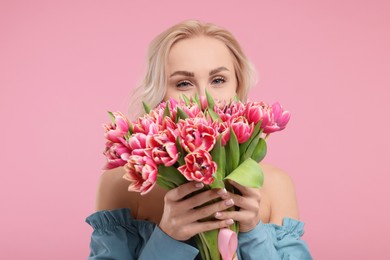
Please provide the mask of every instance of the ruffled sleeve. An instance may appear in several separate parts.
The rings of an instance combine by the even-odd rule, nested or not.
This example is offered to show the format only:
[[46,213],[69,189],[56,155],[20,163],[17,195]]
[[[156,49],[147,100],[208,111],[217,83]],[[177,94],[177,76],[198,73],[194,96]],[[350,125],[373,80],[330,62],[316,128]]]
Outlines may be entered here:
[[158,226],[151,222],[142,220],[135,220],[131,218],[130,209],[126,208],[120,209],[98,211],[87,217],[85,221],[93,228],[93,232],[91,236],[90,247],[90,254],[88,259],[143,259],[194,259],[199,251],[192,246],[180,241],[175,240],[162,231]]
[[254,229],[248,232],[243,232],[239,233],[239,242],[237,254],[239,259],[271,259],[294,260],[311,260],[312,258],[307,245],[301,238],[304,233],[304,222],[289,218],[284,218],[282,226],[270,223],[265,224],[260,221]]

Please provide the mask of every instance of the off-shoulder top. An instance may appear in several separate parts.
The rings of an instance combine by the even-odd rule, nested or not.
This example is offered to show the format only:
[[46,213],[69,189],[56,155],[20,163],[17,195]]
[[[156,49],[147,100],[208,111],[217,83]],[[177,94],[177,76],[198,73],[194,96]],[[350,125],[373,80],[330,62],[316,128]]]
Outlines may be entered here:
[[[146,220],[139,220],[133,219],[129,208],[121,208],[119,209],[98,211],[88,216],[85,220],[93,229],[90,242],[90,253],[88,259],[116,259],[121,260],[144,259],[148,260],[157,259],[201,259],[199,252],[193,239],[186,241],[178,241],[172,238],[164,232],[155,224]],[[248,232],[240,232],[238,236],[238,244],[237,255],[238,259],[250,260],[251,259],[283,259],[289,260],[304,259],[312,259],[307,245],[301,238],[304,232],[304,222],[289,218],[284,218],[281,226],[271,223],[263,223],[260,221],[255,228]]]

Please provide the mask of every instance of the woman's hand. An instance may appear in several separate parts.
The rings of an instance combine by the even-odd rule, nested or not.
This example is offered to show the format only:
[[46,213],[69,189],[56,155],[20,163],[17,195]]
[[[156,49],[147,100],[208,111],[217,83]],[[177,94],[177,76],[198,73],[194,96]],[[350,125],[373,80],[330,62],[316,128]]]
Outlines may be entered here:
[[[204,191],[189,198],[183,199],[185,197],[195,191],[202,189],[204,185],[201,183],[193,182],[189,182],[167,192],[164,199],[164,210],[161,221],[159,225],[160,229],[173,238],[177,240],[186,240],[199,233],[211,230],[227,227],[233,224],[233,219],[229,217],[225,217],[219,220],[213,220],[201,222],[197,221],[210,216],[215,216],[215,213],[223,211],[234,205],[233,198],[227,198],[227,191],[224,189],[215,189]],[[204,206],[198,207],[205,203],[216,198],[226,198],[221,201]]]
[[229,192],[229,193],[221,198],[227,199],[232,198],[234,202],[234,204],[241,209],[238,211],[225,211],[217,212],[215,215],[216,218],[221,220],[226,219],[232,219],[239,222],[239,232],[247,232],[251,230],[256,227],[260,220],[260,208],[261,196],[260,189],[256,188],[251,188],[245,187],[233,181],[228,181],[240,191],[242,195],[234,194]]

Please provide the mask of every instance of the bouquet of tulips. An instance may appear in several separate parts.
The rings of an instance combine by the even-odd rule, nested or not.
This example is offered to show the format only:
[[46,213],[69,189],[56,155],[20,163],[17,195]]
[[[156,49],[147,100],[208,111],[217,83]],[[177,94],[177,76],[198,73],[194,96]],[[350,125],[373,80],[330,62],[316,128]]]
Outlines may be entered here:
[[[108,160],[103,169],[111,169],[123,165],[126,172],[123,178],[130,181],[129,190],[146,194],[157,184],[167,189],[171,189],[190,181],[204,182],[206,189],[221,188],[225,187],[231,192],[239,192],[227,183],[227,178],[247,187],[260,188],[263,182],[263,174],[259,162],[265,157],[267,149],[266,140],[270,133],[284,129],[290,118],[290,113],[284,110],[278,102],[270,106],[263,102],[241,102],[236,98],[229,102],[215,101],[206,91],[206,96],[196,96],[190,99],[183,95],[179,101],[172,99],[162,102],[156,107],[152,109],[144,103],[145,114],[131,123],[121,112],[108,112],[111,119],[111,124],[104,124],[106,143],[104,154]],[[209,231],[196,235],[197,245],[203,259],[226,259],[231,260],[234,256],[237,245],[238,223],[234,223],[229,229]]]

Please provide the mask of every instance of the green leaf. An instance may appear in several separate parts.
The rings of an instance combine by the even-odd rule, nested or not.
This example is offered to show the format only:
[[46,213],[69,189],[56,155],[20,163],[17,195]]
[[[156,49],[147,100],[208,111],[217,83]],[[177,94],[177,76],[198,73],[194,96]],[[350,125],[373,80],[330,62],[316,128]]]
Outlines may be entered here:
[[251,157],[254,160],[258,162],[259,162],[264,159],[265,156],[267,152],[267,145],[266,141],[262,138],[260,138],[258,144],[257,144]]
[[211,189],[221,189],[225,187],[225,182],[224,184],[223,180],[216,179],[218,180],[214,180],[212,184],[209,185]]
[[237,94],[235,95],[233,100],[236,102],[239,102],[240,101]]
[[131,135],[130,129],[127,133],[127,134],[124,135],[125,140],[128,141],[132,134]]
[[177,151],[179,155],[178,157],[178,161],[180,165],[184,165],[185,163],[184,156],[185,158],[185,152],[183,148],[180,143],[180,139],[179,136],[178,136],[175,141]]
[[134,131],[134,128],[132,124],[130,122],[129,125],[129,134],[132,135]]
[[200,233],[195,236],[195,240],[197,247],[198,248],[201,255],[201,259],[208,260],[212,259],[210,257],[209,251],[205,243],[203,243],[204,238],[202,237],[204,236],[200,234],[202,233]]
[[149,114],[151,110],[151,109],[143,100],[142,104],[143,102],[143,107],[146,113]]
[[230,127],[230,138],[228,142],[229,150],[229,154],[227,154],[227,161],[231,161],[231,170],[233,170],[238,166],[239,162],[239,156],[240,158],[239,149],[239,144],[235,133],[232,127]]
[[200,109],[202,110],[202,106],[200,101],[198,93],[196,93],[194,99],[193,98],[194,102],[196,102]]
[[161,187],[165,189],[170,190],[174,188],[176,188],[176,186],[172,183],[168,181],[163,177],[159,175],[157,175],[157,184]]
[[177,107],[177,113],[178,117],[184,120],[184,119],[189,118],[189,115],[183,110],[179,107]]
[[219,229],[215,229],[217,230],[212,230],[204,232],[205,233],[205,237],[208,242],[208,246],[210,251],[211,259],[220,259],[220,254],[218,248],[218,237]]
[[215,106],[214,100],[210,94],[209,94],[207,90],[205,90],[207,101],[209,110],[212,110],[214,113],[214,104]]
[[216,162],[217,166],[217,171],[213,174],[214,180],[214,182],[209,186],[212,188],[224,188],[224,184],[223,180],[225,176],[225,171],[226,157],[225,148],[222,146],[221,141],[221,136],[219,136],[214,147],[211,151],[210,153],[214,162]]
[[178,169],[173,166],[169,166],[159,165],[158,168],[158,176],[162,177],[165,180],[169,182],[174,184],[177,187],[183,184],[188,182],[188,180],[180,173]]
[[229,179],[234,181],[238,183],[243,186],[247,187],[256,188],[260,188],[263,184],[264,179],[263,172],[259,164],[251,158],[249,158],[246,160],[241,164],[232,172],[227,176],[226,175],[225,179]]
[[[200,238],[201,242],[200,246],[198,243],[197,247],[202,249],[206,254],[205,259],[216,260],[220,259],[221,257],[218,248],[218,235],[219,229],[214,229],[216,230],[212,230],[204,232],[198,234]],[[207,248],[207,250],[204,249]]]
[[213,121],[217,121],[222,122],[222,120],[219,115],[215,112],[213,111],[215,110],[210,110],[208,107],[207,111]]
[[186,106],[189,106],[191,102],[190,100],[186,95],[182,94],[180,97],[185,103]]
[[134,129],[133,125],[130,121],[129,123],[129,129],[127,133],[124,137],[125,137],[125,138],[127,142],[133,133],[134,131]]
[[170,106],[170,102],[168,101],[166,101],[166,104],[163,115],[163,119],[166,117],[170,117],[171,115],[169,107]]
[[227,159],[230,158],[230,149],[228,145],[228,142],[227,145],[223,148],[225,148],[226,156],[226,160],[227,158],[226,162],[225,169],[226,175],[230,174],[233,170],[232,165],[232,163],[230,159]]
[[259,141],[259,138],[254,138],[246,150],[243,155],[240,156],[240,163],[241,163],[247,159],[251,157]]
[[237,233],[238,236],[239,230],[239,222],[235,221],[234,224],[229,228],[236,233]]
[[113,124],[115,124],[115,117],[111,111],[107,111],[109,115],[110,119]]

